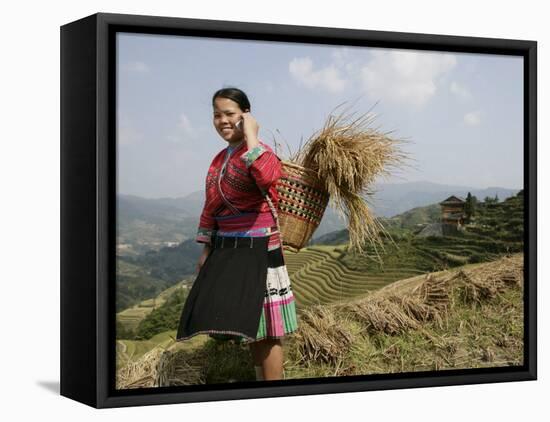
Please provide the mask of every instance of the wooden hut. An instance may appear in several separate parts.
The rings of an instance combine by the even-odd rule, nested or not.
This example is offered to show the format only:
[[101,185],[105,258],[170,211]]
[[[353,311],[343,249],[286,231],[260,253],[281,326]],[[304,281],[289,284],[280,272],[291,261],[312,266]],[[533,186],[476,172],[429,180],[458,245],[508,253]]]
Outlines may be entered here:
[[463,198],[453,195],[438,204],[441,206],[441,221],[444,232],[460,230],[464,224],[465,216],[465,206],[466,202]]

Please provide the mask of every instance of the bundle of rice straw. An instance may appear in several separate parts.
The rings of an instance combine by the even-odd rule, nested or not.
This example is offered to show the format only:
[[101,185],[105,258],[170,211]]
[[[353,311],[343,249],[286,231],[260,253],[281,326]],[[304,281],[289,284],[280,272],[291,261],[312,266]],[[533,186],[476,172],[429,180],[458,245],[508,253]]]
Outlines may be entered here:
[[[372,186],[377,177],[391,175],[390,170],[404,164],[407,155],[399,149],[399,144],[406,142],[401,139],[395,139],[389,136],[390,132],[383,133],[372,127],[372,123],[376,117],[371,111],[374,105],[371,109],[357,118],[352,117],[356,113],[346,114],[347,109],[335,116],[331,113],[322,129],[312,135],[309,139],[289,161],[315,172],[319,181],[330,196],[330,201],[338,213],[345,218],[348,223],[350,249],[357,253],[364,253],[367,241],[373,246],[376,256],[379,257],[378,245],[384,250],[382,234],[391,240],[391,238],[382,225],[374,216],[368,204],[367,196],[373,195]],[[335,110],[346,103],[341,103]]]

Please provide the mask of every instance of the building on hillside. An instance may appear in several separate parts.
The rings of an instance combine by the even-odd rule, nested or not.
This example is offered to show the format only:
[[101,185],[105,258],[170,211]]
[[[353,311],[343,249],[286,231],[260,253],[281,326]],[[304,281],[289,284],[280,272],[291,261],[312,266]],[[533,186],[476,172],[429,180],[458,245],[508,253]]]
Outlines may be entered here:
[[441,222],[444,235],[445,234],[451,234],[463,229],[465,217],[465,206],[466,202],[463,198],[453,195],[438,204],[441,206]]

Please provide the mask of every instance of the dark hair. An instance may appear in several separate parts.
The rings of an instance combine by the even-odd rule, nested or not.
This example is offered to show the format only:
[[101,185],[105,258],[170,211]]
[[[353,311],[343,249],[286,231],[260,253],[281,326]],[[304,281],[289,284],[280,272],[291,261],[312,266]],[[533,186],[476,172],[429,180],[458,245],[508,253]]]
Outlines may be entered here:
[[227,88],[223,88],[215,92],[212,98],[212,106],[214,106],[215,99],[219,97],[229,99],[236,102],[239,106],[242,111],[251,110],[251,106],[248,98],[246,94],[241,90],[237,88],[233,87],[229,87]]

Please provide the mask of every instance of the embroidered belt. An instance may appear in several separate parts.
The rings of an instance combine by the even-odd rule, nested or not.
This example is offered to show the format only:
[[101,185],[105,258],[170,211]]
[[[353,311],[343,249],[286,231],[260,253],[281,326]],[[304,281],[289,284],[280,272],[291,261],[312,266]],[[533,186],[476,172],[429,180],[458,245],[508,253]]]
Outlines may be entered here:
[[214,236],[212,245],[214,249],[221,248],[247,248],[266,247],[266,238],[242,237],[232,237]]
[[270,211],[260,213],[243,213],[238,215],[234,215],[215,217],[218,225],[218,232],[239,232],[256,231],[265,235],[269,235],[271,232],[271,228],[277,225]]

